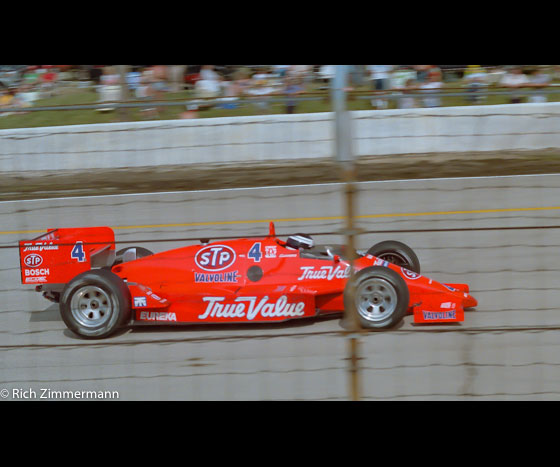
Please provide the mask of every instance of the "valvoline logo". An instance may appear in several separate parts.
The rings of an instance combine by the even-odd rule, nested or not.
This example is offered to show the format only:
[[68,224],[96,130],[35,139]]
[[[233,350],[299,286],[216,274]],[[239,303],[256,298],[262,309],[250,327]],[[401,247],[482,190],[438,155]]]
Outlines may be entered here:
[[40,255],[36,254],[28,254],[24,259],[24,263],[27,267],[31,267],[33,268],[37,267],[41,265],[43,261],[43,259]]
[[198,267],[204,270],[214,272],[224,270],[231,266],[235,262],[236,258],[235,252],[231,247],[223,245],[209,245],[199,250],[195,257],[195,261]]

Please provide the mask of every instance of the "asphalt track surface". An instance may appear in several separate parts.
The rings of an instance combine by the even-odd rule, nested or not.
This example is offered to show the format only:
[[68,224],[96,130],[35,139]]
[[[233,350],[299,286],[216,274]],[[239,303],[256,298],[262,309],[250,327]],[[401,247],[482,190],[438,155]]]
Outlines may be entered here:
[[[278,325],[180,326],[154,326],[126,329],[107,339],[95,341],[82,340],[66,329],[56,306],[19,280],[17,240],[33,238],[48,228],[107,225],[114,228],[119,248],[136,244],[157,252],[208,238],[267,234],[269,221],[274,219],[279,236],[300,232],[312,233],[318,243],[345,242],[339,233],[344,225],[344,187],[337,184],[0,202],[0,395],[7,400],[61,396],[56,391],[114,391],[119,400],[349,400],[347,335],[339,318],[294,321]],[[540,175],[380,182],[365,182],[357,185],[356,221],[363,232],[357,240],[360,250],[385,239],[401,240],[413,247],[421,260],[423,274],[442,282],[467,282],[479,304],[476,311],[467,312],[464,323],[440,326],[415,326],[410,315],[397,329],[360,334],[360,379],[362,400],[560,400],[560,293],[559,288],[560,198],[560,175]]]

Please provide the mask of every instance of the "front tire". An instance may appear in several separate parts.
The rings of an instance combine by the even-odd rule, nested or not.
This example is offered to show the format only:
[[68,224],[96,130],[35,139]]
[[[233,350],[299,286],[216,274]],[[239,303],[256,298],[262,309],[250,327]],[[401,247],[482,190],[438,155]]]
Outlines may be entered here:
[[353,298],[349,285],[345,288],[344,295],[345,309],[357,313],[359,321],[364,328],[376,329],[389,328],[394,326],[401,322],[407,311],[409,303],[409,291],[405,281],[400,275],[391,269],[379,266],[374,266],[363,269],[354,276],[353,281],[355,287]]
[[60,300],[60,310],[62,319],[70,330],[84,338],[102,338],[107,337],[113,333],[120,327],[131,320],[131,299],[129,289],[121,278],[110,271],[103,269],[97,269],[84,272],[77,276],[67,284],[62,293]]
[[420,274],[420,262],[414,251],[407,245],[401,242],[393,240],[388,240],[376,244],[367,251],[367,254],[380,258],[398,266],[403,267],[409,270]]

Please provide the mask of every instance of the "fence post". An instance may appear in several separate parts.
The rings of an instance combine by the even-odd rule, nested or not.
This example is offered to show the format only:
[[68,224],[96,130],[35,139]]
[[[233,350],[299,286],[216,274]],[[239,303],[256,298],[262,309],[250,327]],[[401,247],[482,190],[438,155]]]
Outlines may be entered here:
[[[128,65],[119,65],[118,67],[119,71],[121,88],[121,93],[120,99],[121,103],[125,103],[128,101],[129,95],[128,83],[126,77],[128,70]],[[119,108],[120,117],[121,121],[129,121],[129,109],[126,107]]]
[[[346,108],[346,89],[348,74],[348,65],[337,65],[335,76],[332,82],[332,95],[335,125],[335,158],[340,165],[345,189],[346,226],[344,232],[346,236],[347,254],[347,259],[350,265],[350,274],[347,285],[351,303],[354,303],[355,290],[353,278],[353,268],[355,257],[355,244],[354,237],[356,233],[354,226],[355,170],[352,149],[351,118]],[[345,307],[344,318],[345,326],[348,330],[348,340],[350,388],[350,398],[354,401],[360,400],[361,393],[360,388],[359,350],[360,344],[359,339],[360,325],[355,306]]]

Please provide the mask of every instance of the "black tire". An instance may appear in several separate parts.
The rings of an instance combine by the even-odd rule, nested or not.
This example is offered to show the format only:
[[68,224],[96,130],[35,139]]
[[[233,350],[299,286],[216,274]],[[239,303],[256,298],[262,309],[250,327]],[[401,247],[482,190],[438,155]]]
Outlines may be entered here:
[[62,318],[69,329],[80,336],[86,338],[101,338],[108,337],[120,327],[131,321],[131,296],[128,288],[122,279],[110,271],[103,269],[95,269],[80,274],[70,281],[63,290],[60,300],[60,310]]
[[407,245],[401,242],[393,240],[388,240],[376,244],[367,251],[367,254],[380,258],[398,266],[404,267],[409,270],[420,274],[421,271],[420,262],[414,251]]
[[134,246],[132,247],[123,248],[115,253],[115,260],[112,266],[123,263],[123,256],[126,251],[132,249],[136,249],[136,259],[140,258],[153,255],[154,253],[146,248]]
[[360,271],[353,277],[354,291],[354,297],[351,296],[350,281],[346,286],[344,294],[345,311],[356,312],[360,323],[363,328],[376,329],[390,328],[401,322],[407,311],[409,303],[409,291],[405,281],[400,275],[391,269],[380,266],[371,266]]

